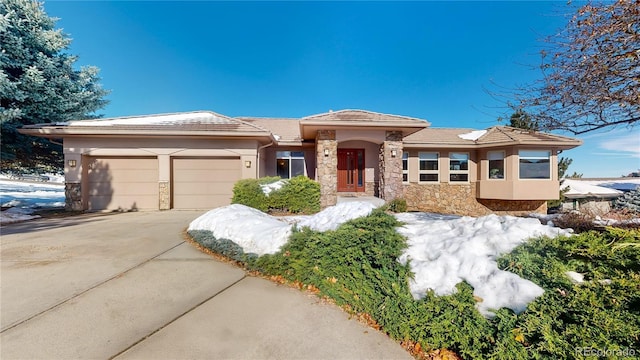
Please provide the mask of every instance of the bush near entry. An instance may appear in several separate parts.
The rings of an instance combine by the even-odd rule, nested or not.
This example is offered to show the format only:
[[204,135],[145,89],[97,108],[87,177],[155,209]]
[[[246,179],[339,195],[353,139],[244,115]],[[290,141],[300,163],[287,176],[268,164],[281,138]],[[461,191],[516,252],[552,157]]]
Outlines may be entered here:
[[318,183],[304,176],[298,176],[288,180],[280,189],[274,190],[267,196],[263,192],[260,186],[278,181],[280,177],[271,177],[259,179],[243,179],[234,184],[232,203],[238,203],[258,209],[264,212],[271,210],[283,211],[296,214],[311,214],[320,211],[320,187]]

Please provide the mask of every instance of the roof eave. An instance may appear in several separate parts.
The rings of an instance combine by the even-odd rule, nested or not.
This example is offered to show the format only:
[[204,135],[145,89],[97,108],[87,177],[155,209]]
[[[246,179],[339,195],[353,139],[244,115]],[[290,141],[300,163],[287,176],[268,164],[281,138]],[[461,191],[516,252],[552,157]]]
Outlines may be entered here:
[[141,130],[119,129],[81,129],[59,128],[22,128],[17,131],[22,134],[48,138],[59,138],[69,136],[81,136],[85,135],[90,136],[139,136],[143,137],[152,136],[159,136],[163,137],[172,136],[214,137],[271,137],[271,134],[267,132],[246,132],[199,130],[195,131],[183,130]]

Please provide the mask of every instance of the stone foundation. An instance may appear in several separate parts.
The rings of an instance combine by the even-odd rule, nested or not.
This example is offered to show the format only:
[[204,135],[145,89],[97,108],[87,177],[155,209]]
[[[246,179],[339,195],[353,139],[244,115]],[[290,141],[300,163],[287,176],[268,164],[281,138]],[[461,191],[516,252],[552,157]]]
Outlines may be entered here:
[[510,200],[476,199],[476,183],[458,184],[441,183],[437,184],[418,184],[412,183],[404,185],[404,195],[409,211],[419,211],[472,216],[480,216],[492,214],[518,216],[533,213],[547,213],[547,200]]
[[65,185],[65,211],[80,211],[84,210],[82,204],[82,196],[81,183],[76,183],[67,182]]
[[[336,140],[336,134],[335,130],[319,130],[316,137],[317,173],[317,179],[320,185],[321,200],[321,207],[323,208],[337,204],[337,154],[338,144]],[[325,150],[329,151],[326,157]]]
[[170,208],[170,185],[169,181],[160,181],[159,184],[159,209],[162,210],[169,210]]

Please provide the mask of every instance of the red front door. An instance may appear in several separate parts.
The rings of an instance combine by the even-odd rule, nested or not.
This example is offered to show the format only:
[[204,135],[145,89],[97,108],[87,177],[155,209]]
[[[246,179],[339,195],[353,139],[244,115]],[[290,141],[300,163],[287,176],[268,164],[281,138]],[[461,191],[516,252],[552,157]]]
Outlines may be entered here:
[[338,177],[337,192],[364,192],[365,188],[364,169],[364,149],[338,149]]

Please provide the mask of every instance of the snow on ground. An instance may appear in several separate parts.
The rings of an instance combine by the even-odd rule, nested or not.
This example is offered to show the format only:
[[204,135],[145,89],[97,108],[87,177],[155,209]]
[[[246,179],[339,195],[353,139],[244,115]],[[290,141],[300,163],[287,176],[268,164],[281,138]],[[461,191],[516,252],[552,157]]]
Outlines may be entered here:
[[[532,237],[543,235],[549,236],[570,235],[570,231],[542,225],[538,219],[491,215],[477,218],[423,213],[404,213],[395,215],[397,219],[405,224],[397,229],[400,233],[408,238],[408,247],[398,260],[402,263],[409,263],[414,276],[409,283],[411,292],[415,299],[423,298],[429,288],[439,295],[454,294],[456,284],[466,280],[474,289],[474,294],[483,300],[478,305],[479,312],[488,317],[494,316],[492,310],[506,307],[518,312],[523,311],[530,302],[544,292],[539,286],[512,273],[498,269],[496,259]],[[241,246],[245,252],[261,255],[275,253],[287,242],[294,224],[300,227],[307,226],[316,231],[334,230],[341,224],[352,219],[368,215],[375,207],[372,203],[354,201],[336,204],[312,216],[274,217],[252,208],[236,204],[212,210],[193,221],[188,230],[210,230],[216,238],[229,239]]]
[[431,289],[438,295],[448,295],[456,292],[455,285],[465,280],[474,288],[474,294],[483,300],[478,303],[478,310],[487,317],[494,316],[492,309],[507,307],[518,313],[524,310],[527,304],[543,293],[543,288],[512,273],[498,269],[496,258],[511,251],[531,237],[542,235],[554,237],[561,234],[568,235],[569,231],[542,225],[538,219],[491,215],[476,218],[470,217],[434,216],[417,213],[403,213],[395,215],[397,219],[406,224],[397,230],[408,238],[408,247],[398,260],[402,263],[409,262],[412,271],[415,275],[410,282],[410,288],[414,299],[423,298],[427,290]]
[[293,224],[286,222],[255,209],[239,204],[234,204],[212,210],[208,212],[191,222],[188,230],[210,230],[216,238],[230,240],[241,246],[246,253],[254,253],[260,255],[276,253],[288,240],[295,222],[299,228],[307,226],[314,230],[319,231],[335,230],[341,224],[355,218],[368,215],[376,206],[362,202],[350,202],[328,208],[314,215],[297,217]]
[[43,208],[64,207],[65,203],[64,185],[60,184],[42,183],[34,183],[15,181],[0,179],[0,204],[3,208],[11,207],[4,211],[0,212],[0,223],[4,224],[14,222],[27,220],[37,218],[37,215],[32,215],[35,210],[39,208]]

